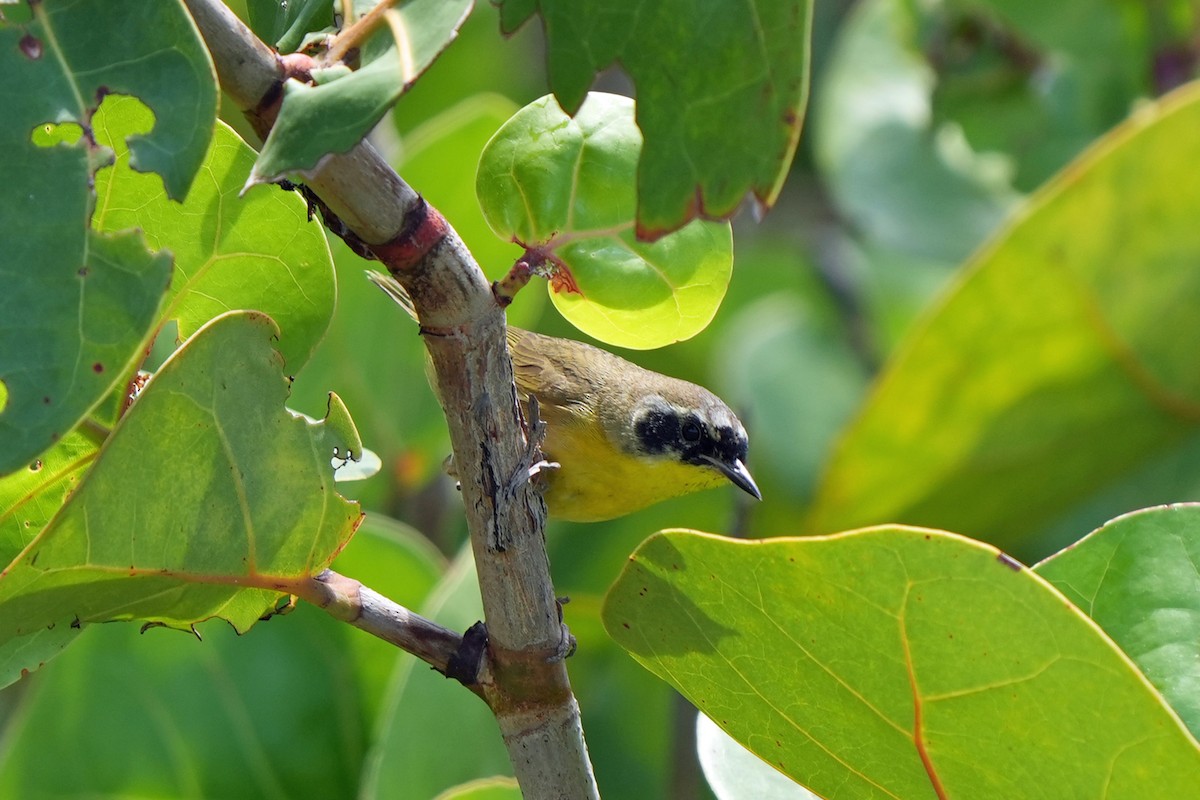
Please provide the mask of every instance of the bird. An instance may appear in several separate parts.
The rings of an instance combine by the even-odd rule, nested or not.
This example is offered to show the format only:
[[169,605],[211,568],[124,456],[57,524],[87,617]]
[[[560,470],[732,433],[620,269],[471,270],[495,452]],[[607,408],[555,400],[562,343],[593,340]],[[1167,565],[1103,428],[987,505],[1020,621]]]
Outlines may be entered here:
[[[727,404],[704,387],[643,368],[593,345],[507,326],[507,339],[518,397],[528,419],[530,399],[535,397],[538,415],[545,424],[545,436],[541,449],[547,461],[558,466],[542,472],[544,498],[550,518],[579,522],[597,522],[624,516],[666,499],[730,483],[759,500],[763,497],[747,467],[748,437],[745,428]],[[415,310],[407,291],[392,276],[368,270],[368,277],[415,319]]]

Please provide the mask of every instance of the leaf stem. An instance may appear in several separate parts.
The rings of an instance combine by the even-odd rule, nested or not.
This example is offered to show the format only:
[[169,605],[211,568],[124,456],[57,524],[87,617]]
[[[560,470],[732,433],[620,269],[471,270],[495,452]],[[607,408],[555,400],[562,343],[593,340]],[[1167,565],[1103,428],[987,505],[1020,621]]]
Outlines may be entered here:
[[328,49],[321,59],[324,64],[333,64],[343,60],[350,51],[362,45],[371,34],[386,22],[386,12],[395,4],[396,0],[382,0],[367,13],[337,35]]

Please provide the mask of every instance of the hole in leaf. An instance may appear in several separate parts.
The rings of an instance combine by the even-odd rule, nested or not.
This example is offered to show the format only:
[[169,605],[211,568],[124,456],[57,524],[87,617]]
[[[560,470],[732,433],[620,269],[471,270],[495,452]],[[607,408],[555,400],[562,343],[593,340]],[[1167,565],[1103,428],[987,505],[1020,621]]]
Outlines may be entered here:
[[36,126],[31,133],[31,140],[34,145],[40,147],[52,147],[58,145],[75,145],[83,135],[83,129],[79,124],[72,122],[65,122],[61,123],[46,123]]

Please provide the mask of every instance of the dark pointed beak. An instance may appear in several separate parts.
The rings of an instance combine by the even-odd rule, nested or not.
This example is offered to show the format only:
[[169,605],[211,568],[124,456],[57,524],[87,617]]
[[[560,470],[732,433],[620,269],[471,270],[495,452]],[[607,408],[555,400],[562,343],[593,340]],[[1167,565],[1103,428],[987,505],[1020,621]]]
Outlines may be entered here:
[[747,468],[740,459],[736,459],[730,464],[709,456],[702,456],[702,458],[718,470],[735,485],[758,500],[762,499],[761,493]]

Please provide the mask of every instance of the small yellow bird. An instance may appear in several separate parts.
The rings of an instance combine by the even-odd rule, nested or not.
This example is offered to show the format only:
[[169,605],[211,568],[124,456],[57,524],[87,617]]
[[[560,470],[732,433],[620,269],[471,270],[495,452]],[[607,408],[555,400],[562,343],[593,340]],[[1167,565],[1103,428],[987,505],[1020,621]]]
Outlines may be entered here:
[[[547,459],[560,465],[558,469],[543,472],[545,486],[544,497],[551,517],[572,521],[600,521],[622,516],[663,500],[719,485],[727,480],[759,500],[761,495],[745,464],[748,447],[747,432],[730,408],[712,392],[694,384],[650,371],[586,343],[538,334],[509,326],[507,336],[518,393],[527,414],[529,396],[536,396],[540,417],[547,425],[542,449]],[[368,271],[368,277],[415,317],[407,291],[389,275]]]

